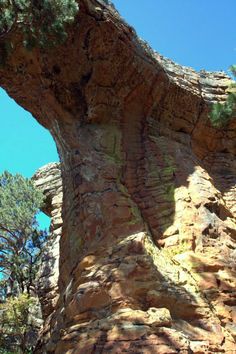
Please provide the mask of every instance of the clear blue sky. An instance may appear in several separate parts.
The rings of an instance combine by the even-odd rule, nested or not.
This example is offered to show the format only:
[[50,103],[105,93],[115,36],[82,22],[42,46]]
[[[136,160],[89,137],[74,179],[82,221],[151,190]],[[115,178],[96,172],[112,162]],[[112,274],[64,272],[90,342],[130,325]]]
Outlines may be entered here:
[[0,115],[1,119],[0,142],[0,173],[4,170],[8,170],[12,173],[20,173],[27,177],[31,177],[34,172],[40,167],[48,162],[58,160],[58,157],[55,144],[51,136],[48,131],[38,124],[36,120],[32,118],[31,114],[23,109],[14,102],[14,100],[10,99],[4,90],[0,88]]
[[[136,30],[139,36],[148,41],[151,46],[161,54],[170,58],[180,64],[193,67],[197,70],[203,69],[210,70],[226,70],[231,64],[236,63],[236,0],[114,0],[113,2],[121,14]],[[43,128],[25,111],[8,98],[5,92],[0,88],[0,115],[1,119],[0,142],[0,174],[4,169],[14,173],[18,172],[28,177],[32,175],[36,169],[49,162],[58,160],[55,144],[49,133]]]
[[136,30],[139,36],[147,41],[159,53],[172,59],[178,63],[186,66],[190,66],[197,70],[204,69],[212,71],[219,70],[225,70],[231,65],[236,62],[236,0],[113,0],[113,2],[120,13]]

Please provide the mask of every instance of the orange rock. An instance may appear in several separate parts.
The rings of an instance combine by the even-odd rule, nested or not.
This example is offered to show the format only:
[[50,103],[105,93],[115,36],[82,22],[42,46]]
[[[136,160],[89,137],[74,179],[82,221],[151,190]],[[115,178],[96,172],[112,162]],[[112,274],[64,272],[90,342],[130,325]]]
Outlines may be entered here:
[[[50,131],[56,140],[60,156],[63,186],[63,213],[53,213],[53,229],[63,221],[62,234],[60,241],[60,273],[58,281],[59,296],[56,305],[50,301],[51,291],[44,295],[47,304],[45,328],[38,353],[48,352],[62,354],[73,349],[73,353],[154,353],[225,352],[236,351],[235,329],[228,312],[233,314],[235,303],[235,282],[236,226],[235,187],[236,165],[236,119],[221,129],[214,128],[208,119],[212,102],[221,102],[225,99],[230,79],[223,73],[196,72],[190,68],[182,67],[152,51],[119,16],[109,1],[79,0],[80,9],[74,23],[69,26],[67,40],[51,50],[36,48],[29,53],[23,46],[18,28],[8,33],[14,46],[5,66],[0,66],[0,85],[20,104],[35,116],[38,121]],[[119,318],[121,308],[137,312]],[[60,201],[55,196],[52,201],[57,209]],[[218,304],[222,306],[218,313],[213,306]],[[70,328],[77,325],[77,330],[70,332]],[[133,318],[144,323],[132,323]]]
[[202,273],[198,273],[198,277],[199,281],[198,283],[199,287],[201,290],[218,289],[217,278],[215,274],[214,273],[206,272],[200,272]]

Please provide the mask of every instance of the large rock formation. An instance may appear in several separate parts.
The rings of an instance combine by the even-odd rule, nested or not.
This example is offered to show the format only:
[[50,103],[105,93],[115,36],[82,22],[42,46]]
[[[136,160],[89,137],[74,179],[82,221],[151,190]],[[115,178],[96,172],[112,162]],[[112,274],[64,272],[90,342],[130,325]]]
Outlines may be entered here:
[[225,99],[229,78],[222,73],[195,72],[191,69],[177,65],[155,53],[144,43],[138,39],[133,29],[123,22],[112,6],[101,0],[79,0],[80,8],[76,23],[72,26],[66,43],[50,51],[35,49],[29,53],[18,43],[20,36],[14,32],[11,39],[17,44],[5,67],[0,69],[0,84],[20,104],[31,112],[39,122],[49,129],[56,141],[61,159],[64,198],[63,203],[63,229],[60,245],[59,299],[55,311],[48,322],[40,353],[72,354],[109,353],[235,353],[236,282],[235,255],[236,244],[235,207],[236,161],[236,119],[223,130],[213,129],[208,118],[211,102]]
[[59,245],[62,229],[62,220],[61,213],[63,196],[61,174],[59,163],[51,163],[44,166],[37,171],[32,178],[36,187],[42,191],[45,197],[44,205],[42,207],[42,211],[51,218],[48,241],[45,246],[45,250],[42,257],[40,270],[37,281],[37,291],[41,305],[43,318],[45,322],[45,329],[55,308],[59,293],[58,292],[59,261]]

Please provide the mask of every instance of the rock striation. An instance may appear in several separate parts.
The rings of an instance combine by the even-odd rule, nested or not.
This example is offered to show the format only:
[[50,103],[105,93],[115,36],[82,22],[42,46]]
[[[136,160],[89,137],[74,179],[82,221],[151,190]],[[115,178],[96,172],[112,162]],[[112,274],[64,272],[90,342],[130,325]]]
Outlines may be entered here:
[[61,214],[63,197],[60,164],[58,163],[51,163],[44,166],[37,171],[32,178],[36,187],[42,191],[45,197],[45,199],[42,211],[51,218],[49,237],[46,245],[45,246],[45,251],[42,257],[40,270],[37,281],[37,291],[41,305],[43,318],[46,324],[53,312],[59,295],[58,290],[59,262],[59,243],[62,230],[62,218]]
[[[40,123],[49,129],[55,139],[60,154],[63,186],[63,226],[60,249],[59,297],[54,311],[46,322],[44,335],[38,353],[72,354],[109,353],[164,353],[225,353],[232,354],[236,352],[236,329],[235,325],[236,307],[236,269],[235,265],[236,243],[235,203],[236,197],[236,119],[222,130],[212,128],[208,116],[212,102],[225,100],[230,79],[223,73],[196,72],[192,69],[180,66],[154,52],[136,36],[135,31],[123,21],[110,3],[100,0],[79,0],[80,10],[75,24],[70,28],[67,43],[49,51],[45,49],[33,49],[29,54],[19,43],[4,68],[0,68],[0,83],[15,100],[33,114]],[[12,33],[12,41],[19,42],[19,34]]]

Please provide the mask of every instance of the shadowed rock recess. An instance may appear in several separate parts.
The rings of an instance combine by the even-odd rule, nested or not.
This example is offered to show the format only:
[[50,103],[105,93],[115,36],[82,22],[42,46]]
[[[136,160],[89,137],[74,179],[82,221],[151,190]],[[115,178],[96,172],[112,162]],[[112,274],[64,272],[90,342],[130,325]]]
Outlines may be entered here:
[[196,72],[192,69],[180,66],[152,51],[145,43],[138,39],[133,29],[122,20],[112,6],[101,0],[79,0],[80,9],[75,23],[69,29],[68,42],[52,50],[35,49],[28,53],[20,44],[20,34],[11,34],[17,44],[5,67],[0,69],[0,85],[22,106],[31,112],[36,119],[50,131],[56,142],[60,154],[63,185],[63,226],[60,248],[59,297],[54,311],[46,321],[38,353],[74,354],[123,353],[236,353],[236,271],[235,267],[236,245],[236,159],[236,120],[223,130],[215,130],[209,122],[208,113],[212,102],[225,100],[229,78],[222,73]]

